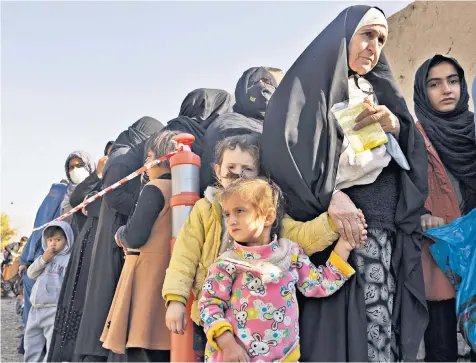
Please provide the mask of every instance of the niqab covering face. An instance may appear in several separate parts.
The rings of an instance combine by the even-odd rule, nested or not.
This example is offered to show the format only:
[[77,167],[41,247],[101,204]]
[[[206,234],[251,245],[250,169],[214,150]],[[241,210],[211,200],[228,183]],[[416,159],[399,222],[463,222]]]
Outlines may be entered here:
[[[349,99],[348,78],[348,55],[349,43],[357,26],[370,7],[361,5],[346,8],[325,28],[303,52],[288,71],[274,94],[267,108],[261,142],[261,163],[263,168],[280,186],[287,197],[289,208],[288,213],[297,220],[308,221],[327,211],[335,185],[336,172],[342,148],[343,134],[331,112],[331,106]],[[396,241],[392,264],[396,268],[397,290],[395,297],[393,319],[399,327],[401,339],[398,343],[403,360],[414,360],[427,323],[427,315],[420,256],[420,242],[421,236],[420,217],[427,195],[427,159],[424,141],[417,129],[392,74],[383,51],[378,63],[364,78],[371,83],[379,103],[388,107],[399,119],[401,127],[399,143],[410,164],[410,171],[400,171],[399,176],[400,195],[395,213]],[[303,360],[318,361],[367,361],[366,320],[363,289],[354,279],[346,283],[345,290],[325,301],[306,301],[303,307],[309,304],[301,316],[307,316],[302,321],[302,342]],[[335,340],[327,337],[344,336],[342,344],[335,345]],[[319,261],[324,262],[330,251],[319,254],[325,258]],[[342,319],[334,320],[341,315]]]
[[236,87],[235,92],[236,103],[233,107],[234,111],[247,117],[257,118],[261,120],[263,119],[270,99],[278,85],[273,75],[264,67],[253,67],[244,72],[242,76],[239,80]]
[[[463,212],[467,213],[476,207],[476,148],[474,114],[469,109],[469,94],[463,69],[455,59],[441,55],[436,55],[423,63],[417,71],[415,76],[414,93],[415,114],[420,122],[446,168],[459,181],[463,200]],[[461,88],[460,99],[455,109],[450,112],[438,112],[431,104],[428,96],[427,81],[428,74],[433,64],[443,60],[447,61],[454,65],[459,75]]]

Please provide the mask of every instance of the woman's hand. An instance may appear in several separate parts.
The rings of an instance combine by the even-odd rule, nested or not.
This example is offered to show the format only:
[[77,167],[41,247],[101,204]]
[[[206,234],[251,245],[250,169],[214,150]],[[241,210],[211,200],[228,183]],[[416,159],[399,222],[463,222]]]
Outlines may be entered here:
[[385,132],[395,134],[393,135],[398,136],[400,131],[400,123],[398,119],[386,106],[382,105],[372,105],[358,115],[355,121],[357,124],[354,128],[354,130],[358,130],[363,128],[371,124],[375,123],[379,123]]
[[345,193],[338,191],[332,197],[329,207],[328,212],[340,234],[344,239],[350,243],[353,248],[358,248],[367,240],[367,232],[366,230],[367,226],[362,211],[358,209],[349,197]]
[[[87,209],[86,211],[86,207],[83,207],[81,210],[81,211],[83,214],[83,215],[87,216],[88,214]],[[88,196],[86,196],[83,201],[83,204],[88,198]]]
[[421,216],[421,226],[424,232],[425,231],[434,228],[440,227],[444,225],[445,225],[445,223],[444,219],[439,217],[433,216],[430,214],[426,214]]
[[250,360],[244,348],[237,343],[233,335],[230,331],[226,331],[221,335],[215,338],[217,344],[223,352],[223,362],[249,362]]
[[178,301],[170,301],[166,313],[166,325],[172,333],[177,334],[183,335],[187,325],[187,315],[186,306],[182,303]]
[[103,171],[108,159],[108,155],[104,156],[100,159],[99,160],[97,164],[96,173],[99,178],[102,178],[102,175]]

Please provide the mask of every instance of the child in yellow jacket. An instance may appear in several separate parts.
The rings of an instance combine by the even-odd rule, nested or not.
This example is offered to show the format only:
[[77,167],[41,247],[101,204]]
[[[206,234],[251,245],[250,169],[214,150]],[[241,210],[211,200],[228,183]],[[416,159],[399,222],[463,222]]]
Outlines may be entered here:
[[[201,321],[198,309],[198,302],[202,294],[201,290],[209,269],[217,257],[233,246],[233,242],[226,230],[220,202],[217,197],[218,187],[208,187],[203,198],[196,203],[190,215],[178,234],[165,279],[162,294],[167,303],[166,324],[173,333],[183,334],[187,320],[186,304],[192,289],[194,298],[192,309],[192,319],[194,323],[194,351],[203,353],[205,349],[206,337],[201,326]],[[246,177],[250,178],[258,176],[260,171],[259,160],[259,141],[258,136],[246,135],[240,135],[227,138],[217,147],[214,169],[221,188],[226,188],[236,177]],[[282,237],[292,240],[299,244],[307,255],[322,251],[338,239],[338,235],[330,217],[327,212],[308,222],[298,222],[287,216],[282,220],[281,231]]]

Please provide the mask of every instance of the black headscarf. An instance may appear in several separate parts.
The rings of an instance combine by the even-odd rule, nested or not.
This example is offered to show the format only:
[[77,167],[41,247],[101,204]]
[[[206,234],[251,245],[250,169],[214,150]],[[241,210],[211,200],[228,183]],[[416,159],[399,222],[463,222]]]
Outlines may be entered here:
[[191,149],[198,155],[201,156],[203,151],[203,141],[206,130],[219,116],[232,110],[233,97],[227,92],[223,90],[213,89],[195,89],[188,94],[182,103],[179,116],[169,121],[164,129],[171,131],[177,131],[191,134],[196,137]]
[[262,120],[264,117],[268,103],[275,90],[278,85],[276,80],[272,74],[264,67],[253,67],[244,72],[237,84],[235,91],[236,104],[232,107],[235,112],[245,116]]
[[179,116],[185,116],[195,120],[206,130],[211,123],[219,116],[226,113],[231,112],[234,100],[231,94],[223,90],[217,89],[207,89],[201,88],[193,91],[188,94],[182,103],[179,114]]
[[264,67],[254,67],[245,71],[237,83],[235,94],[236,103],[233,107],[234,112],[227,113],[217,118],[209,128],[205,134],[205,146],[202,156],[202,163],[200,173],[200,186],[201,194],[210,185],[214,183],[213,163],[216,145],[225,138],[238,135],[253,134],[261,135],[263,128],[263,120],[267,105],[277,86],[277,82],[273,75]]
[[157,120],[151,117],[144,116],[129,127],[118,136],[113,145],[106,164],[103,171],[103,175],[105,175],[112,164],[118,163],[127,165],[131,169],[138,169],[143,165],[145,158],[145,141],[154,133],[161,130],[164,126]]
[[[474,115],[469,109],[469,95],[463,69],[455,59],[438,54],[424,62],[416,72],[414,87],[414,105],[416,115],[446,168],[450,171],[453,176],[459,181],[463,198],[463,212],[467,213],[476,207],[476,149]],[[459,102],[454,110],[450,112],[440,112],[433,108],[429,100],[426,79],[431,68],[444,60],[454,65],[459,75],[461,91]]]
[[111,147],[114,143],[114,141],[108,141],[108,142],[105,147],[104,152],[104,156],[108,156],[108,151],[109,147]]
[[[311,220],[328,209],[335,183],[336,173],[342,147],[343,133],[331,113],[331,106],[349,99],[347,54],[350,41],[359,22],[368,10],[370,6],[353,6],[344,10],[320,33],[295,62],[284,77],[269,104],[266,114],[261,144],[261,154],[262,166],[281,187],[287,196],[291,217],[303,221]],[[397,288],[394,305],[393,320],[399,328],[401,354],[405,361],[415,360],[427,322],[427,314],[420,255],[420,244],[421,236],[420,217],[427,195],[427,158],[424,140],[417,130],[392,74],[383,52],[375,68],[364,76],[372,85],[380,104],[386,105],[400,120],[400,145],[410,164],[411,171],[400,171],[399,182],[400,193],[395,214],[396,242],[392,258],[392,266],[396,268]],[[367,361],[366,317],[363,288],[354,276],[332,297],[325,299],[307,299],[302,306],[301,317],[303,361]],[[314,262],[325,262],[331,249],[311,256]]]

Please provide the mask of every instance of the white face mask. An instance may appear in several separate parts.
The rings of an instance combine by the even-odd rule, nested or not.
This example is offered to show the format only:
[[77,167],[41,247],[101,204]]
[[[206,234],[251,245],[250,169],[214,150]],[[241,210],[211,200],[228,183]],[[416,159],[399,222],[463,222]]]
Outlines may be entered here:
[[89,173],[84,167],[79,167],[81,168],[75,168],[71,171],[70,172],[70,177],[73,183],[75,184],[79,184],[85,180],[90,174]]

